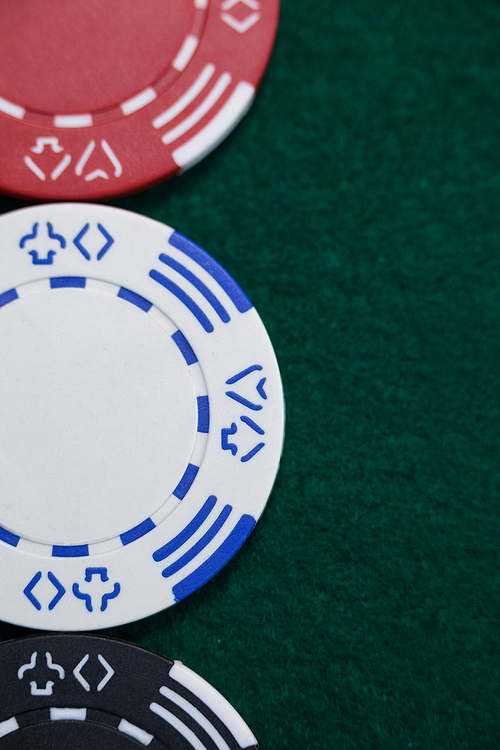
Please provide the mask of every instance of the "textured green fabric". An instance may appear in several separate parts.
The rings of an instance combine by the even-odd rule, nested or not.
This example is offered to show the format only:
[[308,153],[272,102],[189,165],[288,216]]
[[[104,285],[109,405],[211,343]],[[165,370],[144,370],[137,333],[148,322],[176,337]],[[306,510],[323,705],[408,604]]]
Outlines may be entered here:
[[[210,156],[184,176],[116,204],[166,222],[199,243],[229,269],[256,305],[271,335],[281,365],[287,401],[287,436],[280,474],[266,511],[249,540],[226,568],[200,590],[175,607],[140,622],[106,631],[180,659],[219,689],[243,715],[265,750],[402,750],[406,748],[482,750],[500,745],[499,395],[500,243],[500,5],[494,0],[284,0],[274,57],[252,110],[231,136]],[[23,629],[1,625],[1,639],[24,634]],[[3,198],[1,211],[22,205]]]

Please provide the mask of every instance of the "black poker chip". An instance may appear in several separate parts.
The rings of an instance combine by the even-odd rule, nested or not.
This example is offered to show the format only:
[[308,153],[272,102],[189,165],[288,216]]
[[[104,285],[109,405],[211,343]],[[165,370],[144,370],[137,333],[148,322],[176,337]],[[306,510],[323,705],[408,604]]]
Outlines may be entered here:
[[258,750],[256,739],[241,717],[218,691],[180,662],[171,660],[139,646],[109,638],[84,635],[45,634],[6,642],[0,645],[0,750],[135,750],[146,747],[152,750]]

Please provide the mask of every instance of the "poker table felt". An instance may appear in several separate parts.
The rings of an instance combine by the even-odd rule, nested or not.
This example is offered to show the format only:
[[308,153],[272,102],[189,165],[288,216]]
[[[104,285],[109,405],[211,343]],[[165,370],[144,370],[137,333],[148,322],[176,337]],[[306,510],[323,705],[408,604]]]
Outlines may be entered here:
[[[236,278],[260,312],[274,344],[281,367],[287,406],[287,430],[281,469],[266,510],[249,540],[223,571],[185,601],[157,615],[103,633],[139,643],[184,662],[220,690],[241,713],[265,750],[485,749],[500,743],[500,552],[499,462],[500,184],[500,5],[494,0],[283,0],[275,52],[253,108],[231,136],[206,159],[181,177],[113,204],[170,224],[214,255]],[[1,640],[28,634],[23,628],[0,623]],[[26,205],[3,196],[1,212]]]

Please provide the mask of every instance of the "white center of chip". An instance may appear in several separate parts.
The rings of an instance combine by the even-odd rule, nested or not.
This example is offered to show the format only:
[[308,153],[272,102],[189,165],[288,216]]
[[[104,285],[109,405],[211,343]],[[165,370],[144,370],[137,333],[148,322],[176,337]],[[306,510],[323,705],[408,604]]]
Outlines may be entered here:
[[96,542],[114,537],[136,526],[153,514],[170,497],[189,463],[197,431],[197,404],[192,379],[184,358],[166,330],[147,313],[117,296],[88,289],[60,288],[30,294],[0,309],[0,525],[22,537],[48,544],[73,545]]

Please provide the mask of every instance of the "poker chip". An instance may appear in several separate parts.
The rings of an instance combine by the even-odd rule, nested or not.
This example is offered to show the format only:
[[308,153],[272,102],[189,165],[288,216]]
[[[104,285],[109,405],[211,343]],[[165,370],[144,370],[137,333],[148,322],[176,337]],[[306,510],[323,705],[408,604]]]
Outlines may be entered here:
[[0,15],[0,190],[14,196],[35,200],[95,200],[133,193],[167,179],[197,163],[224,139],[249,109],[271,53],[278,19],[278,0],[110,0],[53,0],[46,2],[29,1],[5,4]]
[[4,642],[0,646],[0,666],[2,677],[0,688],[0,747],[4,750],[62,750],[70,747],[76,750],[131,750],[143,747],[156,750],[258,750],[257,741],[243,719],[218,691],[180,662],[171,660],[144,648],[115,639],[84,635],[49,634]]
[[101,205],[64,203],[41,205],[4,214],[0,219],[0,498],[0,619],[29,627],[48,630],[92,630],[133,621],[166,608],[196,590],[227,563],[251,532],[271,492],[281,454],[284,422],[283,394],[277,362],[265,328],[247,296],[221,265],[197,245],[169,227],[130,212]]

